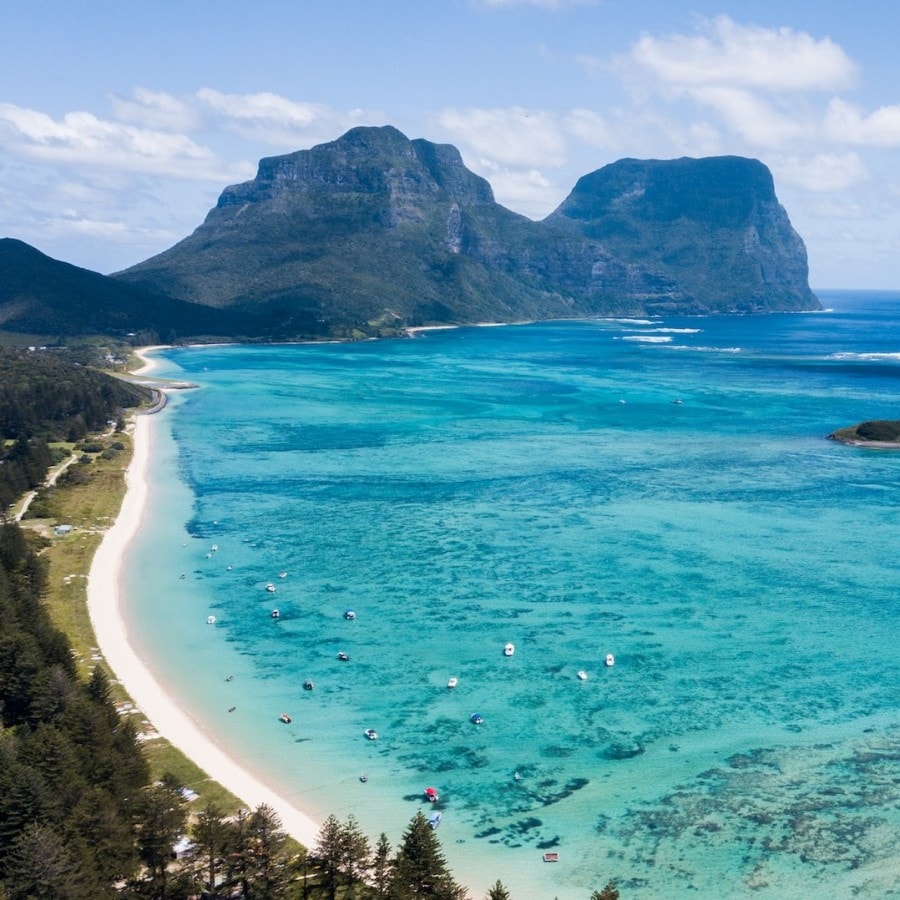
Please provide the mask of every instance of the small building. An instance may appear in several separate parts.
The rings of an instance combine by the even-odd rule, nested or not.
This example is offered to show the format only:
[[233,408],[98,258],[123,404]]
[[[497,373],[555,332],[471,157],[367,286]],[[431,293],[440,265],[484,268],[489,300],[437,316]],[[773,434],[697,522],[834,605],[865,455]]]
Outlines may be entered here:
[[73,529],[72,525],[65,524],[61,524],[54,527],[54,532],[56,536],[63,536],[71,533]]

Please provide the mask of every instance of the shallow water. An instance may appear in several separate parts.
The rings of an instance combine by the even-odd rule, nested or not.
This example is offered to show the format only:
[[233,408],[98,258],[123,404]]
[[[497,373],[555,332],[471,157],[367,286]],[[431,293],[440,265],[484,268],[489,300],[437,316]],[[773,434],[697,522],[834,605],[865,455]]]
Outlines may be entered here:
[[[658,897],[690,890],[695,897],[883,895],[897,888],[900,781],[897,546],[900,535],[900,453],[849,448],[824,439],[832,429],[869,418],[898,418],[900,296],[825,293],[830,313],[757,317],[575,322],[430,332],[414,340],[325,346],[225,347],[166,351],[161,372],[197,381],[203,389],[179,395],[154,424],[153,495],[140,539],[128,555],[130,617],[140,627],[146,655],[199,719],[315,816],[354,814],[373,839],[383,830],[395,844],[432,784],[441,792],[441,842],[453,870],[478,898],[499,877],[517,898],[583,898],[613,878],[627,897]],[[561,861],[541,862],[550,847]]]

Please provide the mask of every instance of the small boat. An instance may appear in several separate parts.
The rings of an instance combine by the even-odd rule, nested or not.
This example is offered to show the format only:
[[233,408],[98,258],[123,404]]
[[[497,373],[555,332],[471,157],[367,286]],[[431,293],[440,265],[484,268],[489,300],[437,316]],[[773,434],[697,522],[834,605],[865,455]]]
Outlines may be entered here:
[[587,681],[588,677],[587,673],[583,670],[578,670],[577,675],[578,679],[582,681]]
[[504,652],[503,650],[505,656],[510,657],[514,655],[515,651],[515,647],[513,643],[509,642],[504,646]]
[[338,660],[343,661],[350,661],[350,656],[345,652],[341,651],[337,653]]
[[217,618],[213,615],[209,615],[206,620],[209,625],[215,624]]
[[364,773],[362,773],[359,777],[360,782],[365,783],[368,781],[368,776]]
[[439,825],[442,819],[442,814],[440,811],[436,811],[427,817],[427,822],[432,829],[436,829]]
[[308,691],[312,691],[314,688],[314,681],[307,679],[303,685],[304,690]]
[[271,611],[271,618],[276,619],[280,618],[280,610],[276,608]]
[[353,620],[356,618],[356,614],[354,610],[350,609],[346,609],[343,614],[344,620]]
[[285,724],[291,724],[292,720],[291,716],[286,713],[282,713],[279,717],[280,721]]
[[218,550],[219,549],[217,544],[213,544],[210,549],[211,549],[211,552],[217,552]]
[[267,583],[265,588],[267,592],[274,593],[275,593],[277,589],[276,588],[274,584],[270,582],[271,583]]
[[615,658],[612,653],[608,653],[605,658],[605,665],[609,667],[614,666],[615,662]]
[[543,854],[543,862],[559,862],[559,852],[550,851]]
[[282,579],[286,578],[287,576],[287,571],[283,571],[279,573],[278,577]]
[[470,716],[470,720],[473,724],[478,725],[483,724],[484,718],[482,714],[478,713],[474,713]]
[[452,676],[454,677],[449,678],[447,685],[448,689],[452,689],[456,687],[458,683],[458,680],[456,676]]
[[426,799],[431,802],[437,802],[439,799],[439,795],[437,791],[434,787],[426,787],[424,794]]
[[374,741],[378,739],[378,733],[373,729],[370,728],[365,730],[364,734],[369,740]]
[[233,565],[230,564],[226,567],[227,571],[232,571],[233,569]]

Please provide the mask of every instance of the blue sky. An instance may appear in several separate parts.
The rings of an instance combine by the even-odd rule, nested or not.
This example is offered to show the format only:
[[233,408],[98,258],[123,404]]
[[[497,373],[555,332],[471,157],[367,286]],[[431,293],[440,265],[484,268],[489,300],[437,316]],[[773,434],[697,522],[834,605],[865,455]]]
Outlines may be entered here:
[[197,2],[105,0],[30,0],[5,10],[0,31],[0,235],[25,240],[51,256],[103,272],[119,270],[165,249],[198,227],[225,185],[253,178],[258,160],[333,140],[355,125],[394,125],[410,137],[457,145],[468,167],[488,179],[500,204],[537,220],[555,209],[582,175],[622,157],[657,158],[735,154],[759,158],[772,169],[779,198],[808,247],[812,287],[900,288],[900,3],[793,0],[746,3],[667,0],[276,0]]

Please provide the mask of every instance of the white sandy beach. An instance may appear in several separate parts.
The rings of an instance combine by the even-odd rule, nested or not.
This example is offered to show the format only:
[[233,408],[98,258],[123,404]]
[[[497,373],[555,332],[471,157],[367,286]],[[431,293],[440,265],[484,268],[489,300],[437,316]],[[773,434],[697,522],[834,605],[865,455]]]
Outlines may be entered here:
[[[123,604],[121,570],[124,553],[140,528],[149,487],[147,478],[152,439],[153,416],[138,415],[134,430],[134,455],[126,474],[127,493],[116,521],[106,534],[93,559],[88,580],[88,608],[99,648],[116,677],[159,734],[188,756],[210,776],[236,795],[251,809],[265,803],[277,812],[287,833],[309,848],[316,845],[319,824],[287,801],[245,769],[180,706],[177,698],[168,694],[132,647],[122,609]],[[146,365],[139,372],[144,373],[153,368],[152,360],[139,353]]]

